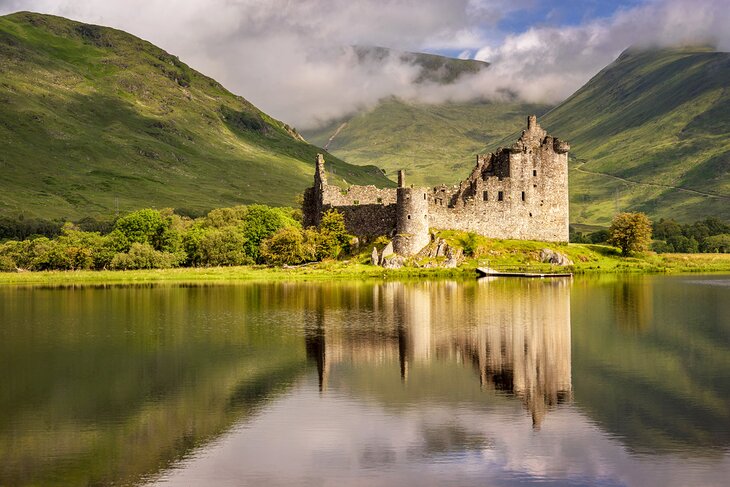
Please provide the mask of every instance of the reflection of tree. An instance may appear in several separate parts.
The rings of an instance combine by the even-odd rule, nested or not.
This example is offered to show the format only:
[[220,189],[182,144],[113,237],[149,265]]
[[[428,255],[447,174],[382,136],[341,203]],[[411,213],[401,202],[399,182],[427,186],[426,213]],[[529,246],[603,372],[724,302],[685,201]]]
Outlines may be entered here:
[[644,280],[635,281],[625,280],[614,283],[613,288],[613,307],[616,318],[616,323],[622,328],[630,330],[644,330],[651,324],[653,317],[652,289],[650,283]]
[[310,321],[306,340],[308,355],[317,362],[320,379],[327,377],[326,368],[339,361],[377,363],[397,355],[402,380],[407,382],[412,364],[427,364],[435,359],[472,363],[476,370],[482,387],[520,397],[531,414],[535,425],[539,427],[546,410],[569,399],[571,394],[570,292],[569,283],[562,281],[496,281],[471,286],[445,282],[409,284],[390,283],[374,286],[372,304],[359,302],[368,308],[366,314],[371,319],[363,323],[343,323],[340,313],[329,309],[323,317],[323,325],[319,328]]

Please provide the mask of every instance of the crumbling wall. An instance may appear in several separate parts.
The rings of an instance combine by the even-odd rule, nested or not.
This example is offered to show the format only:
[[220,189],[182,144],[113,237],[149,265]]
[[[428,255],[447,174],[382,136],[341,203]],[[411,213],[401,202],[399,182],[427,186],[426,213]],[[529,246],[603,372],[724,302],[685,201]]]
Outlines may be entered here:
[[428,243],[430,228],[472,231],[491,238],[554,241],[568,242],[569,228],[568,187],[568,143],[552,137],[538,125],[536,117],[529,116],[527,126],[518,141],[509,148],[500,148],[495,153],[477,156],[476,165],[467,179],[454,186],[443,185],[428,189],[410,188],[405,186],[404,173],[399,173],[399,189],[380,189],[373,186],[352,186],[346,190],[327,185],[323,159],[318,156],[314,187],[305,192],[303,207],[305,225],[317,225],[322,212],[333,207],[344,214],[348,231],[358,236],[403,235],[394,242],[403,255],[415,253]]

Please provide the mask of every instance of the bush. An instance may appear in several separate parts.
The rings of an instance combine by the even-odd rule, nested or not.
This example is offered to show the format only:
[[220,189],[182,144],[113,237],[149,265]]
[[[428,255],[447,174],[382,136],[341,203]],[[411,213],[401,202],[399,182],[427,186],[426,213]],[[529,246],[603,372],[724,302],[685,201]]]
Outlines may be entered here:
[[460,239],[460,243],[462,247],[464,254],[469,257],[474,257],[477,255],[479,248],[479,237],[476,233],[472,232],[468,232],[465,236]]
[[286,227],[279,230],[271,237],[262,243],[261,254],[266,262],[279,265],[284,264],[294,265],[313,260],[314,256],[306,250],[312,246],[305,246],[305,235],[302,230],[294,227]]
[[13,259],[6,255],[0,255],[0,272],[16,272],[17,268]]
[[167,252],[157,251],[148,243],[133,243],[128,252],[116,254],[112,260],[111,265],[112,269],[126,270],[139,269],[162,269],[176,267],[180,261],[180,256]]

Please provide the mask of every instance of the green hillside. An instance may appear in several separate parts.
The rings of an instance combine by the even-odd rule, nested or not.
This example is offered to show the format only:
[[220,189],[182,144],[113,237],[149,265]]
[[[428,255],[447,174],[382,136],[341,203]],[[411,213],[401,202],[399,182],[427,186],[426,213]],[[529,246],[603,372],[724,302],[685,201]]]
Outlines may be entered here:
[[730,221],[730,88],[730,53],[715,52],[702,48],[629,50],[599,73],[576,93],[542,119],[542,123],[553,133],[571,142],[571,221],[606,224],[617,210],[643,211],[654,217],[670,217],[687,222],[713,215]]
[[710,216],[730,219],[730,54],[699,48],[627,51],[566,101],[547,113],[546,107],[513,103],[470,102],[435,105],[418,105],[395,100],[384,101],[372,110],[306,133],[306,137],[352,163],[379,165],[392,178],[399,167],[410,171],[409,181],[419,184],[458,182],[469,173],[476,153],[512,143],[524,126],[525,115],[535,112],[549,132],[571,142],[571,222],[594,225],[606,225],[617,211],[646,211],[652,218],[669,217],[684,221],[693,221]]
[[429,185],[456,183],[467,177],[475,161],[476,154],[495,147],[503,139],[524,126],[527,113],[543,114],[548,108],[544,106],[515,103],[469,102],[431,105],[411,103],[396,99],[389,99],[381,102],[372,110],[360,113],[348,119],[335,121],[316,130],[304,131],[305,137],[311,142],[325,147],[334,154],[354,164],[374,164],[384,169],[389,177],[394,178],[398,169],[407,169],[409,183]]
[[[304,142],[295,130],[259,111],[256,107],[152,44],[118,30],[79,23],[57,17],[24,12],[0,17],[0,214],[69,218],[91,215],[107,216],[141,207],[170,207],[200,210],[255,202],[282,205],[294,205],[297,195],[311,184],[315,154],[322,150]],[[327,160],[337,182],[386,185],[391,184],[377,168],[353,166],[328,155]]]

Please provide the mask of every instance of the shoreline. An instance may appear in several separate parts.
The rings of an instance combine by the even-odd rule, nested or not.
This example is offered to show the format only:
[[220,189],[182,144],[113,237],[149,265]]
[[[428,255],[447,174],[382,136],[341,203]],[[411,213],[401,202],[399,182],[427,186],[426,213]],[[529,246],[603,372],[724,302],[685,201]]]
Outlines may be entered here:
[[653,254],[647,256],[623,258],[606,258],[599,261],[583,262],[564,267],[529,264],[502,263],[497,260],[481,259],[470,260],[455,268],[404,267],[399,269],[388,269],[351,261],[322,262],[300,267],[270,267],[266,266],[210,267],[134,270],[5,272],[0,274],[0,286],[34,285],[123,284],[206,282],[257,282],[297,281],[350,280],[431,279],[441,278],[476,279],[476,268],[484,265],[505,266],[515,271],[570,272],[576,275],[663,274],[730,273],[730,254]]

